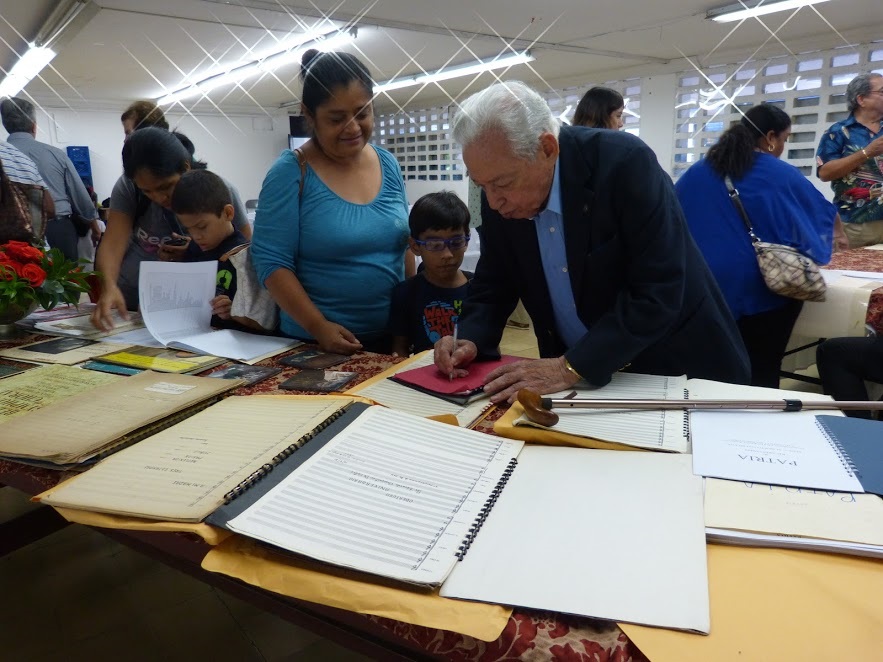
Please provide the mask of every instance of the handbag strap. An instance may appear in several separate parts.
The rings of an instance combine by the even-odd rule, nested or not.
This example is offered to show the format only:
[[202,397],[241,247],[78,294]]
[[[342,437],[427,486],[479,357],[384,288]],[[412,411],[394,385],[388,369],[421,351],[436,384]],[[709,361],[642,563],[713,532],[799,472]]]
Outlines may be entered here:
[[306,176],[306,156],[300,148],[296,148],[294,152],[299,165],[300,170],[299,193],[299,197],[301,197],[303,192],[305,176]]
[[743,205],[739,196],[738,190],[734,186],[732,180],[729,175],[725,175],[724,181],[727,188],[729,197],[739,213],[745,225],[753,244],[761,240],[755,233],[751,222]]

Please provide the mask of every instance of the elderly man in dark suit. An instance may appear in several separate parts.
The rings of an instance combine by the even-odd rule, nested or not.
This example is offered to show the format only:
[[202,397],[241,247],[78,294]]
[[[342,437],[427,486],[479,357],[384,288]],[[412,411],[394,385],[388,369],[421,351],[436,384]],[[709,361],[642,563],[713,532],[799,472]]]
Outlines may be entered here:
[[689,233],[668,175],[659,167],[654,153],[640,140],[626,133],[579,127],[559,127],[543,98],[522,83],[510,82],[493,85],[464,101],[453,121],[453,138],[460,143],[470,178],[483,189],[481,255],[459,323],[456,349],[452,337],[444,337],[435,344],[435,362],[441,372],[459,374],[477,357],[494,357],[507,319],[520,297],[533,321],[542,359],[511,364],[493,371],[485,388],[495,402],[512,399],[519,388],[530,388],[544,394],[568,388],[581,378],[593,385],[605,385],[618,370],[661,375],[681,375],[737,383],[749,383],[749,363],[740,335],[709,269]]

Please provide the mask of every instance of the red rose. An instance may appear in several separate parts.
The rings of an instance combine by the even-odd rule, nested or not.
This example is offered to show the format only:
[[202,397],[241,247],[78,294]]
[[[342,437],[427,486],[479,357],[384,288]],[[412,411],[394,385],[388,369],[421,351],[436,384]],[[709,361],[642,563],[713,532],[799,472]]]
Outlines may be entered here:
[[[0,266],[7,267],[7,269],[3,269],[3,276],[5,280],[13,280],[13,274],[20,277],[23,265],[4,254],[0,254]],[[11,269],[13,273],[9,273]]]
[[14,258],[20,261],[34,263],[38,262],[42,259],[43,255],[42,251],[24,242],[18,241],[9,241],[3,247],[3,249],[9,257]]
[[23,278],[28,280],[33,288],[39,287],[45,281],[46,273],[42,268],[34,264],[27,264],[22,267],[20,275]]

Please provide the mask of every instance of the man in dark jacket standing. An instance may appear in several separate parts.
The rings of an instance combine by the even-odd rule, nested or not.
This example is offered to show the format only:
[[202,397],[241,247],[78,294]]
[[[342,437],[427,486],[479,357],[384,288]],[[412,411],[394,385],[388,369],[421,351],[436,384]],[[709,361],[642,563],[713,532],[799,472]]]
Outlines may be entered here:
[[460,319],[457,348],[450,336],[437,341],[434,360],[441,372],[456,374],[477,357],[495,356],[507,318],[521,297],[533,321],[542,359],[506,365],[491,374],[485,389],[494,401],[511,400],[519,388],[530,388],[544,394],[568,388],[581,378],[595,386],[605,385],[617,370],[660,375],[679,375],[748,384],[750,370],[743,343],[715,281],[687,229],[670,180],[658,165],[655,155],[642,141],[626,133],[579,127],[559,127],[542,97],[520,82],[498,83],[466,99],[452,122],[454,139],[461,144],[469,176],[482,190],[482,254]]

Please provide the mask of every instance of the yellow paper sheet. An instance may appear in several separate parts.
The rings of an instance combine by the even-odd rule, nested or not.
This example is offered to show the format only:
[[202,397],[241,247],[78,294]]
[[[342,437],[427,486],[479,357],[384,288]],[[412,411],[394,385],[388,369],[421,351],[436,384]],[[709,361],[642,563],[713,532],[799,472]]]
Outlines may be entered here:
[[619,626],[647,657],[655,662],[715,662],[767,660],[883,660],[883,561],[800,551],[746,548],[708,545],[708,565],[712,632],[706,637],[668,630],[625,624]]
[[224,574],[261,588],[290,597],[359,613],[375,615],[421,626],[452,631],[486,641],[497,640],[508,622],[512,610],[501,606],[442,598],[435,592],[424,592],[419,589],[370,581],[363,576],[343,569],[320,565],[288,555],[281,555],[242,536],[233,536],[210,551],[203,560],[202,567],[207,570]]
[[[56,511],[69,522],[89,526],[114,529],[141,531],[176,532],[188,533],[197,535],[210,545],[216,545],[232,536],[231,532],[202,523],[168,522],[98,513],[87,511],[56,507]],[[39,495],[32,500],[39,500]]]
[[495,433],[504,437],[534,443],[558,446],[613,450],[642,451],[646,449],[633,446],[583,437],[548,429],[542,429],[527,425],[514,426],[514,421],[523,414],[524,409],[517,401],[509,409],[494,425]]

